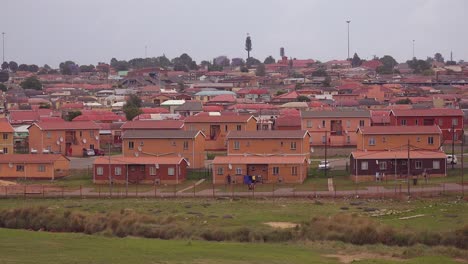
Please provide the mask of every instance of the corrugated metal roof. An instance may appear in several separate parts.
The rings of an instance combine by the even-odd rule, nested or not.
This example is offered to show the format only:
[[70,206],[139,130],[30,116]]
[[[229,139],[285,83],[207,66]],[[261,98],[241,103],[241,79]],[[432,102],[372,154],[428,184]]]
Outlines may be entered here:
[[253,164],[301,164],[307,160],[304,156],[255,156],[232,155],[228,156],[216,156],[214,160],[213,159],[213,164]]
[[334,118],[344,118],[348,117],[353,118],[353,117],[360,118],[358,117],[366,118],[370,118],[370,111],[365,110],[343,111],[336,110],[332,111],[302,111],[300,115],[304,118],[322,118],[320,117],[327,118],[329,117]]
[[191,139],[195,138],[201,131],[194,131],[174,130],[126,130],[121,137],[124,139],[179,139]]
[[308,132],[305,130],[264,130],[260,131],[230,131],[225,138],[230,139],[247,139],[251,138],[258,139],[289,139],[293,138],[296,139],[301,139],[305,137]]
[[[350,153],[355,159],[359,159],[363,160],[368,159],[408,159],[408,150],[403,150],[401,151],[357,151]],[[410,150],[410,159],[438,159],[438,158],[442,159],[446,159],[446,154],[441,151],[434,151],[414,150]]]
[[114,165],[119,164],[123,165],[130,164],[148,164],[152,165],[157,164],[180,164],[185,159],[182,157],[176,157],[178,156],[170,157],[166,156],[162,157],[113,157],[100,157],[96,158],[93,164],[96,165],[108,165],[110,161],[110,163]]

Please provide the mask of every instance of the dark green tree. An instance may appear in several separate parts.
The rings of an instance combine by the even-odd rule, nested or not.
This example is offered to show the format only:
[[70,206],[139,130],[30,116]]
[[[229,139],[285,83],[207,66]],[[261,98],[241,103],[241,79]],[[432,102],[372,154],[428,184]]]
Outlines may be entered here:
[[26,64],[20,64],[18,67],[18,71],[28,71],[29,69],[28,65]]
[[444,63],[444,59],[442,55],[440,54],[442,53],[435,53],[434,58],[435,61],[439,62]]
[[3,70],[7,70],[9,67],[9,63],[5,61],[5,62],[2,63],[1,68]]
[[249,72],[248,68],[246,66],[242,66],[240,69],[241,72],[245,73]]
[[386,55],[381,58],[380,57],[380,62],[384,65],[379,66],[376,70],[377,73],[382,74],[392,74],[394,71],[394,67],[398,64],[396,60],[391,56],[390,55]]
[[28,65],[28,71],[31,72],[36,73],[39,69],[39,67],[37,65],[33,64],[32,65]]
[[42,109],[50,109],[51,107],[52,106],[48,103],[46,103],[42,102],[41,104],[40,102],[39,108]]
[[331,85],[331,78],[330,76],[326,76],[323,82],[322,83],[323,86],[326,87],[330,87]]
[[407,63],[410,68],[413,69],[414,73],[419,74],[420,74],[427,70],[431,69],[431,66],[427,61],[423,60],[419,60],[415,58],[412,59],[414,60],[408,60]]
[[7,90],[7,86],[2,83],[0,83],[0,91],[6,92]]
[[142,101],[137,95],[133,94],[131,94],[126,101],[126,103],[123,108],[123,112],[124,112],[126,117],[128,121],[133,120],[133,118],[134,118],[142,113],[141,107],[142,103]]
[[251,38],[247,33],[247,36],[245,42],[245,50],[246,50],[248,54],[247,59],[248,61],[250,58],[250,52],[252,49],[252,43]]
[[285,51],[284,47],[281,47],[280,50],[280,56],[281,58],[285,56]]
[[95,66],[91,64],[89,65],[81,65],[79,66],[80,72],[94,72],[95,68]]
[[257,59],[253,57],[251,57],[247,59],[246,64],[247,67],[251,67],[252,66],[261,64],[261,62]]
[[295,99],[299,102],[310,102],[311,100],[309,97],[302,95],[299,96]]
[[286,94],[286,91],[282,90],[278,90],[275,94],[277,96],[284,94]]
[[8,81],[9,79],[9,75],[8,71],[0,71],[0,83],[3,83]]
[[70,111],[72,112],[68,112],[68,114],[66,118],[67,121],[71,121],[78,116],[82,115],[82,112],[80,111]]
[[18,64],[14,61],[10,61],[9,64],[9,68],[12,72],[16,72],[18,69]]
[[353,68],[354,67],[359,67],[362,63],[361,59],[360,58],[357,53],[354,53],[354,55],[351,62]]
[[275,60],[271,55],[269,56],[266,58],[265,57],[264,64],[273,64],[277,62]]
[[46,64],[42,67],[47,70],[51,70],[52,68],[47,64]]
[[311,75],[314,77],[323,77],[328,76],[328,74],[325,69],[326,68],[321,67],[319,68],[313,72],[312,73]]
[[26,78],[22,83],[21,81],[20,86],[24,89],[30,89],[41,90],[42,88],[42,84],[39,79],[35,76],[33,76]]
[[231,66],[236,67],[241,67],[245,66],[245,61],[241,58],[233,58],[231,61]]
[[412,104],[412,101],[408,98],[404,99],[399,99],[399,100],[394,103],[396,104]]
[[263,64],[259,64],[256,69],[256,76],[265,76],[266,72],[265,71],[265,65]]
[[79,67],[75,62],[71,61],[66,61],[59,64],[59,66],[60,72],[64,75],[71,75],[78,74],[79,72]]

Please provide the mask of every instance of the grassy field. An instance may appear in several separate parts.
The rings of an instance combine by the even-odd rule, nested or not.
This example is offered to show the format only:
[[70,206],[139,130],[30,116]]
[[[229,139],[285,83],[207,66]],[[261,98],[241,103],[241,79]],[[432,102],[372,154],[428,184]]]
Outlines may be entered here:
[[[416,248],[412,250],[420,253],[425,252],[431,255],[403,258],[406,253],[399,248],[393,248],[380,246],[372,248],[366,247],[347,247],[341,244],[271,244],[229,243],[212,242],[146,239],[140,238],[113,238],[75,234],[38,232],[16,230],[0,229],[0,263],[4,264],[17,263],[33,263],[37,264],[46,263],[97,263],[196,263],[230,263],[234,264],[253,263],[261,264],[266,263],[340,263],[341,256],[347,260],[359,260],[352,263],[402,263],[406,264],[419,263],[431,264],[448,263],[458,263],[453,258],[440,256],[436,256],[437,251],[430,254],[429,248]],[[375,252],[370,255],[369,251]],[[392,251],[392,255],[387,254]]]

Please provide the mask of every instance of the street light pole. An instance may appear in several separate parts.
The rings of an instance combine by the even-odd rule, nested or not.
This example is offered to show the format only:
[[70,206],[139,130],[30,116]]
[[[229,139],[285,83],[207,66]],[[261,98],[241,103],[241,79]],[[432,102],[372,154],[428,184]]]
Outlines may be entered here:
[[349,61],[350,57],[350,31],[349,32],[350,22],[352,21],[348,20],[346,21],[347,25],[347,58]]
[[5,62],[5,32],[2,32],[2,62]]
[[412,43],[412,54],[413,56],[411,57],[415,58],[415,41],[413,38]]
[[454,149],[455,139],[455,128],[453,124],[452,125],[452,158],[451,160],[452,170],[454,169],[455,161],[454,163],[455,157]]

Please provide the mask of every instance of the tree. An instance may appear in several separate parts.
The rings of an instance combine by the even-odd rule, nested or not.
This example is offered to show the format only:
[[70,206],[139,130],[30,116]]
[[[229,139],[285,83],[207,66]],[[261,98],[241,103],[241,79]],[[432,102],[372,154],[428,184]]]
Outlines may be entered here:
[[399,99],[399,100],[394,103],[396,104],[412,104],[412,101],[408,98],[404,99]]
[[80,72],[94,72],[95,68],[95,66],[91,64],[89,65],[80,65],[79,68]]
[[195,61],[193,61],[191,57],[186,53],[184,53],[177,57],[175,58],[171,61],[174,66],[174,70],[180,71],[184,71],[188,72],[190,70],[194,70],[198,69],[198,67]]
[[230,64],[230,59],[226,56],[219,56],[217,57],[213,60],[213,61],[215,65],[219,65],[225,67],[225,66],[229,66]]
[[396,60],[391,56],[390,55],[386,55],[381,58],[380,57],[380,61],[383,65],[378,67],[376,70],[377,73],[382,74],[392,74],[394,71],[394,67],[398,64]]
[[360,58],[357,54],[358,53],[354,53],[354,55],[351,62],[353,68],[354,67],[359,67],[362,63],[361,59]]
[[280,50],[280,56],[281,58],[285,56],[285,51],[284,47],[281,47]]
[[457,64],[456,61],[447,61],[446,64],[447,66],[456,65]]
[[277,96],[281,95],[286,93],[287,92],[283,90],[279,90],[274,94]]
[[72,111],[68,112],[68,114],[66,118],[67,121],[71,121],[78,116],[82,115],[82,112],[80,111]]
[[312,73],[311,75],[314,77],[323,77],[328,76],[327,72],[326,72],[325,68],[321,67],[319,68],[313,72]]
[[299,96],[295,99],[299,102],[310,102],[311,100],[309,97],[302,95]]
[[277,62],[275,60],[271,55],[269,56],[266,58],[265,57],[264,64],[273,64]]
[[40,109],[50,109],[51,107],[52,106],[48,103],[41,102],[39,106]]
[[44,64],[43,68],[47,70],[47,71],[52,69],[48,64]]
[[247,37],[245,41],[245,50],[246,50],[248,54],[247,58],[247,62],[250,58],[250,52],[252,49],[252,43],[251,38],[248,34]]
[[419,60],[415,58],[412,59],[414,60],[408,60],[407,63],[410,68],[413,69],[414,73],[419,74],[423,73],[425,71],[430,69],[431,67],[431,66],[427,61],[423,60]]
[[0,71],[0,83],[3,83],[8,81],[9,79],[9,75],[8,71]]
[[242,66],[240,69],[240,71],[244,73],[248,73],[249,71],[247,67],[246,66]]
[[142,113],[141,109],[142,101],[137,95],[133,94],[131,94],[126,101],[126,103],[123,108],[123,112],[124,112],[126,117],[128,121],[133,120],[133,118],[134,118]]
[[263,64],[259,64],[256,69],[256,76],[265,76],[266,72],[265,71],[265,65]]
[[442,53],[435,53],[434,58],[435,61],[442,63],[444,63],[444,59],[442,55],[440,54]]
[[2,83],[0,83],[0,91],[6,92],[7,90],[7,86]]
[[9,67],[9,63],[5,61],[5,62],[2,63],[1,68],[3,70],[7,70]]
[[253,57],[251,57],[247,59],[246,64],[247,67],[250,67],[254,65],[258,65],[262,63],[257,59]]
[[71,61],[66,61],[59,64],[59,66],[60,72],[64,75],[71,75],[78,74],[79,70],[79,67],[75,62]]
[[26,78],[22,83],[21,81],[20,86],[24,89],[28,89],[41,90],[42,88],[42,84],[39,79],[35,76],[33,76]]
[[32,65],[28,65],[28,71],[31,72],[36,73],[39,69],[39,67],[37,65],[33,64]]
[[233,58],[231,61],[231,66],[234,67],[240,67],[245,66],[245,61],[241,58]]
[[326,87],[330,87],[331,85],[331,78],[330,76],[326,76],[323,82],[322,83],[323,86]]
[[28,65],[24,64],[20,64],[18,67],[18,71],[28,71],[29,69]]
[[14,61],[10,61],[9,64],[9,68],[12,72],[16,72],[18,69],[18,64]]
[[178,86],[179,92],[184,92],[185,88],[185,85],[183,81],[179,81],[177,84]]

